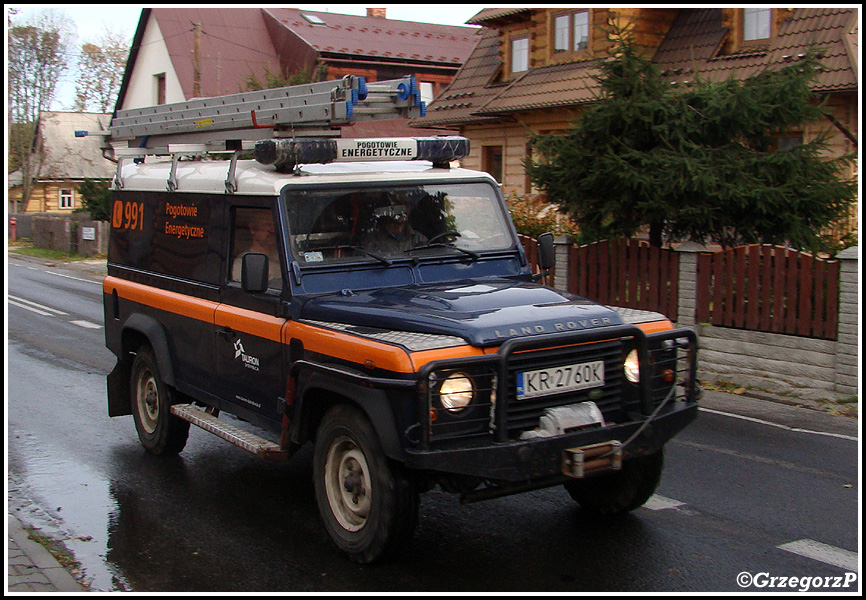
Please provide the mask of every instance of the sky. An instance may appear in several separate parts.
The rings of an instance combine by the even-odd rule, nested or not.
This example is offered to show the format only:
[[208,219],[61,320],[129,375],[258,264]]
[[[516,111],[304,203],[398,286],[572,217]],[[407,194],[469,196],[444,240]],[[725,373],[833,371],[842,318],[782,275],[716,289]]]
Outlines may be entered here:
[[[21,22],[45,9],[52,9],[66,16],[74,22],[78,34],[77,49],[83,42],[96,41],[104,31],[108,30],[125,35],[131,40],[135,32],[142,9],[142,5],[110,5],[110,9],[103,5],[59,5],[44,4],[40,5],[4,5],[8,8],[19,8],[19,13],[13,18],[13,22]],[[484,7],[480,5],[437,5],[425,3],[421,5],[407,4],[391,6],[386,6],[388,19],[422,22],[449,25],[463,25]],[[74,65],[77,54],[73,58],[71,68],[62,79],[58,87],[57,97],[51,108],[55,110],[70,110],[74,101],[74,83],[76,76]],[[359,15],[366,15],[366,5],[337,5],[325,6],[301,5],[296,7],[304,10]]]

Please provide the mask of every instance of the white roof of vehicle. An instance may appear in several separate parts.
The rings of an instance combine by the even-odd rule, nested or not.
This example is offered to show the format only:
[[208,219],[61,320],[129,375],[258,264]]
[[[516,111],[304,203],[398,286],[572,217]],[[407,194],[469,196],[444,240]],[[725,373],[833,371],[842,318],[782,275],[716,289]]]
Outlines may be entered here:
[[[383,161],[366,163],[360,162],[302,165],[298,173],[278,173],[274,167],[262,165],[253,160],[238,161],[236,171],[237,195],[277,196],[285,186],[290,185],[362,183],[367,182],[392,182],[426,180],[434,181],[484,177],[495,183],[492,177],[486,173],[459,168],[444,169],[432,167],[432,163],[425,161],[409,161],[395,162]],[[225,194],[225,182],[229,172],[230,160],[214,161],[182,161],[178,163],[176,175],[177,193],[208,193]],[[121,174],[124,190],[150,191],[166,191],[171,168],[171,160],[158,160],[144,164],[127,163],[122,166]]]

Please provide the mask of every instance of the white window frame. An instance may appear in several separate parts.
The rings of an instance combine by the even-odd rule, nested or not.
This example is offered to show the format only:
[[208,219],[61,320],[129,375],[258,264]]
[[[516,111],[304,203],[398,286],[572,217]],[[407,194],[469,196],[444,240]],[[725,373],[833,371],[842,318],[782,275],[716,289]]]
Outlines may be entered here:
[[559,54],[571,53],[589,50],[591,37],[590,26],[590,10],[580,10],[554,15],[553,32],[553,52]]
[[58,209],[65,210],[70,210],[74,208],[75,191],[74,188],[58,188]]
[[[590,33],[589,11],[586,10],[573,13],[573,50],[576,51],[589,49]],[[579,21],[586,21],[579,24]]]
[[529,69],[529,35],[523,35],[518,37],[512,38],[511,43],[511,73],[522,73]]
[[743,40],[747,42],[752,41],[756,41],[770,38],[772,34],[772,8],[751,7],[753,8],[743,8]]
[[554,47],[555,51],[569,51],[569,47],[571,27],[571,13],[557,15],[555,18],[554,25]]

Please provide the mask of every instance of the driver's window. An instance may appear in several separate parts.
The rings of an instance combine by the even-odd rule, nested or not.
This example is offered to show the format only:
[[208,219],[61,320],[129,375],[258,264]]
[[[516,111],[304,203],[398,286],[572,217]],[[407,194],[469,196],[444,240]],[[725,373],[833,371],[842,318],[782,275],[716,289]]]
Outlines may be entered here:
[[281,290],[282,285],[279,256],[273,219],[270,209],[264,208],[236,208],[234,212],[233,225],[233,246],[231,256],[230,280],[240,282],[241,275],[242,256],[248,252],[255,252],[264,254],[268,257],[269,287]]

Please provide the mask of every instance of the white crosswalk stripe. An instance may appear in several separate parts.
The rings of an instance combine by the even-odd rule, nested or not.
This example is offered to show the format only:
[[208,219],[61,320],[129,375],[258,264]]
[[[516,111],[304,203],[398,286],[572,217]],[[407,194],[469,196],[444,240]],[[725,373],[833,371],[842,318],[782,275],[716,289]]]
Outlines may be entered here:
[[825,544],[809,539],[803,539],[795,541],[779,545],[777,548],[815,560],[839,567],[851,571],[856,571],[858,568],[858,553]]

